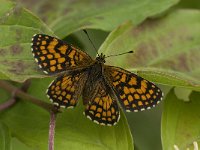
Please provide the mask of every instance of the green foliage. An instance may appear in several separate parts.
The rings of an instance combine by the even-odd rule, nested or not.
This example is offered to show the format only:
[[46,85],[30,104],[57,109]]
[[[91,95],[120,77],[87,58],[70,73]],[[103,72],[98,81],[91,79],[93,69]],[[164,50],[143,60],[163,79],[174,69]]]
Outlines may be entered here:
[[[199,20],[200,16],[200,11],[196,10],[178,9],[183,7],[187,8],[188,4],[185,0],[181,1],[179,5],[173,9],[169,9],[180,1],[176,0],[155,0],[154,2],[146,0],[135,1],[131,0],[119,1],[97,1],[90,0],[78,1],[69,0],[51,1],[46,0],[36,1],[32,0],[22,1],[22,4],[5,0],[0,0],[0,79],[6,79],[12,81],[23,82],[27,79],[31,79],[32,83],[27,93],[46,102],[49,102],[45,95],[45,91],[49,84],[54,78],[48,78],[39,69],[33,58],[30,48],[30,42],[33,34],[42,33],[57,36],[64,38],[70,34],[82,29],[94,29],[99,30],[94,32],[91,30],[92,34],[99,33],[94,36],[94,41],[104,41],[99,50],[106,55],[116,54],[128,51],[133,50],[135,54],[130,54],[114,57],[107,58],[106,63],[110,65],[119,66],[135,73],[151,81],[164,85],[162,88],[167,95],[164,101],[164,107],[162,119],[162,145],[164,150],[172,149],[175,144],[181,149],[192,148],[192,142],[197,141],[200,146],[199,135],[199,104],[198,100],[200,96],[200,66],[199,62],[200,56],[200,24]],[[80,99],[79,105],[74,110],[65,110],[57,116],[56,122],[55,149],[97,149],[130,150],[134,149],[132,136],[124,114],[121,112],[121,118],[119,123],[113,127],[106,127],[97,125],[85,118],[82,114],[84,107]],[[16,105],[0,113],[0,149],[31,149],[47,149],[48,143],[49,113],[41,108],[25,101],[20,100]],[[11,95],[0,88],[0,103],[8,100]],[[167,94],[167,88],[169,89],[173,86],[180,87],[183,89],[176,92],[172,90]],[[102,38],[106,33],[101,34],[102,30],[111,32],[106,39]],[[84,41],[79,31],[75,35],[79,41]],[[145,137],[143,137],[141,142],[136,143],[136,149],[141,147],[139,144],[145,143]],[[134,120],[128,120],[132,124],[131,129],[136,130],[134,126]],[[187,102],[182,101],[179,95],[186,97]],[[146,124],[141,121],[141,126],[148,129]],[[86,43],[87,39],[85,37],[83,47],[88,47]],[[194,8],[195,0],[193,1],[189,8]],[[146,150],[156,150],[147,145]],[[142,112],[134,115],[141,116]],[[35,16],[30,10],[39,16]],[[187,93],[183,92],[187,87]],[[154,113],[152,117],[156,118]],[[140,136],[144,134],[141,131]],[[24,4],[28,9],[23,6]]]
[[192,92],[190,96],[190,101],[188,102],[184,102],[176,97],[172,89],[168,94],[166,98],[167,99],[164,103],[164,107],[162,119],[162,138],[163,150],[172,150],[174,149],[174,145],[176,145],[181,149],[186,149],[188,148],[193,149],[193,142],[195,141],[199,143],[200,142],[199,138],[200,128],[200,100],[199,102],[200,93],[198,92]]
[[11,150],[11,135],[9,129],[6,125],[1,122],[0,123],[0,149],[3,150]]

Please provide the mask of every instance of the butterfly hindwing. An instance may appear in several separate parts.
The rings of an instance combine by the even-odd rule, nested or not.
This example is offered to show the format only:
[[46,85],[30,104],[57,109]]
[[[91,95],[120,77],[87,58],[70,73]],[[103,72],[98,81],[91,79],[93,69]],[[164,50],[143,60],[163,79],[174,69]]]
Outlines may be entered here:
[[80,96],[86,80],[87,78],[87,73],[83,72],[84,73],[74,73],[70,75],[67,75],[65,74],[57,78],[50,84],[48,89],[47,90],[47,95],[52,102],[56,105],[60,107],[72,107],[76,106],[78,99]]
[[[86,95],[88,94],[91,99],[89,101],[83,97],[83,101],[88,101],[86,105],[85,113],[84,113],[89,119],[98,124],[110,126],[115,125],[118,121],[120,117],[120,112],[118,107],[117,102],[111,95],[107,89],[103,82],[99,82],[95,88],[95,91],[92,93],[85,93]],[[86,86],[85,88],[87,88]]]
[[125,70],[117,67],[107,66],[105,68],[105,73],[108,81],[112,87],[122,106],[127,112],[133,111],[135,112],[140,111],[154,107],[155,107],[155,105],[159,103],[162,98],[163,93],[161,91],[156,85],[140,77],[135,74]]
[[69,70],[75,68],[87,65],[89,65],[92,60],[91,57],[84,52],[73,46],[65,43],[64,41],[57,39],[57,38],[42,34],[37,34],[33,36],[32,41],[32,52],[34,56],[35,60],[43,71],[44,73],[49,74],[59,73],[63,71]]

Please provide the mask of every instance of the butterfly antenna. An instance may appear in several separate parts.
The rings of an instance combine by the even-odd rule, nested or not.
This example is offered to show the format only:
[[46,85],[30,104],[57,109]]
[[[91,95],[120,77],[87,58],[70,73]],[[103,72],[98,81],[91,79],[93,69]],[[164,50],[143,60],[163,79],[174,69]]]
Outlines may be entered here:
[[104,57],[106,58],[114,56],[118,56],[130,53],[135,53],[133,51],[130,51],[122,53],[112,55],[106,56],[108,57]]
[[90,38],[89,35],[86,30],[83,29],[84,32],[87,36],[89,40],[96,52],[99,57],[98,51]]

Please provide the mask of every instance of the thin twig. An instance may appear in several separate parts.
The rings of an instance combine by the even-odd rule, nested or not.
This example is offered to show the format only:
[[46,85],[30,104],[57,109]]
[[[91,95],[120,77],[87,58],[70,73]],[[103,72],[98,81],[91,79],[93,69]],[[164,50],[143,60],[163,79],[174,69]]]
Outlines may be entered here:
[[12,106],[16,103],[16,99],[12,97],[13,98],[11,98],[5,102],[0,104],[0,111],[6,110],[6,109],[11,107]]
[[53,110],[50,115],[50,119],[49,130],[49,139],[48,144],[49,150],[54,150],[54,142],[55,128],[56,118],[56,114]]
[[58,110],[53,110],[55,109],[52,104],[47,103],[42,101],[42,100],[36,98],[24,92],[20,89],[14,86],[8,82],[1,80],[0,81],[0,88],[5,89],[7,91],[11,93],[14,91],[16,91],[15,94],[15,96],[23,100],[29,101],[30,102],[36,105],[41,107],[50,112],[52,111],[56,112]]

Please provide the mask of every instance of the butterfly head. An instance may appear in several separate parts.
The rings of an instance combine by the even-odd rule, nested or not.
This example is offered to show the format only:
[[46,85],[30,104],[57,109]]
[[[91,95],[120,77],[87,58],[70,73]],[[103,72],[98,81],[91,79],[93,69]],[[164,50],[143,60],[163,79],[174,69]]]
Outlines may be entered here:
[[102,64],[105,63],[105,56],[102,52],[99,56],[98,54],[98,58],[97,56],[96,59],[97,62]]

